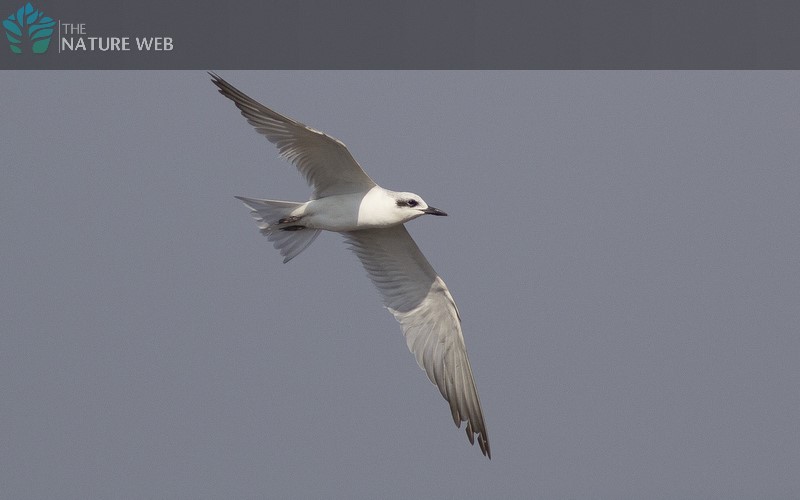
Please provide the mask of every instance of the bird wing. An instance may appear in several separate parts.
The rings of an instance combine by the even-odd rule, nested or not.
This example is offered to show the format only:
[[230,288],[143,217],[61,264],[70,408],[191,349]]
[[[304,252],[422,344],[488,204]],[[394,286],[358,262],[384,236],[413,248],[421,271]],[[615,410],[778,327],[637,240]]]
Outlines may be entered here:
[[484,455],[490,457],[488,438],[481,407],[465,346],[458,309],[446,285],[429,263],[403,225],[386,228],[361,230],[344,233],[351,248],[358,256],[373,282],[382,294],[385,305],[401,324],[409,348],[432,382],[437,385],[443,397],[448,401],[455,424],[460,428],[462,420],[467,422],[466,432],[470,442],[474,444],[474,435],[478,435],[478,443]]
[[264,106],[240,91],[217,75],[210,72],[213,82],[218,88],[220,93],[234,102],[248,122],[252,125],[272,143],[276,145],[281,155],[295,165],[314,189],[313,198],[367,191],[377,185],[362,169],[342,142],[323,133],[282,115]]

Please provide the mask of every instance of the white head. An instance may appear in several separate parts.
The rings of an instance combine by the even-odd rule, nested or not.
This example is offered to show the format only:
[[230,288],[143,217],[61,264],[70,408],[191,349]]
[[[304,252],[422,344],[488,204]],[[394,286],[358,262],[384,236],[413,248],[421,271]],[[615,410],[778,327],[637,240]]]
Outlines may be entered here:
[[389,192],[394,203],[393,212],[405,222],[409,221],[425,214],[440,216],[446,216],[446,213],[436,208],[430,206],[418,195],[408,192]]

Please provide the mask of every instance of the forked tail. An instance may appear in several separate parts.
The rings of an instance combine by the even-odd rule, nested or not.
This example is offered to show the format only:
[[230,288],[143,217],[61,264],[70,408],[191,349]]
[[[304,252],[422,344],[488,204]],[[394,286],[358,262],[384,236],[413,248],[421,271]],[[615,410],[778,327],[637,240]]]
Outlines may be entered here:
[[259,199],[235,196],[251,209],[251,215],[257,220],[260,231],[280,252],[284,259],[285,264],[309,246],[319,234],[320,230],[306,228],[302,222],[302,216],[291,214],[304,203]]

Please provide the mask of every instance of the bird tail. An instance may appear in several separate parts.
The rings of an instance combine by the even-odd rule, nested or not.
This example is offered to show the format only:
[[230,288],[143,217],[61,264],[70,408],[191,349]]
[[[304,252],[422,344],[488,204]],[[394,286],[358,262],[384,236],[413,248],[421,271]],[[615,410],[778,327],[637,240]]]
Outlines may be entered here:
[[294,211],[304,203],[248,198],[235,196],[251,209],[251,214],[258,222],[260,232],[272,242],[274,247],[279,250],[284,259],[285,264],[309,246],[319,234],[320,230],[307,228],[303,224],[302,215],[293,215]]

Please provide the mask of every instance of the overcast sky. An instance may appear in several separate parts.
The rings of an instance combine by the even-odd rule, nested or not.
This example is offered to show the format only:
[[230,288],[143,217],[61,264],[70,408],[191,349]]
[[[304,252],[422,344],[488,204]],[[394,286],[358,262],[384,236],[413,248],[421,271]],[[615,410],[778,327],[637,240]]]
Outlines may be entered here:
[[373,179],[389,189],[414,191],[451,216],[415,219],[408,227],[432,264],[448,284],[460,308],[465,336],[488,427],[493,459],[487,461],[453,424],[446,403],[416,364],[400,332],[357,260],[335,234],[326,234],[285,266],[234,195],[304,201],[311,192],[298,173],[217,93],[205,72],[0,72],[0,132],[4,145],[0,166],[0,497],[7,498],[548,498],[797,498],[800,494],[800,84],[799,73],[617,72],[221,72],[221,76],[266,105],[342,140]]

